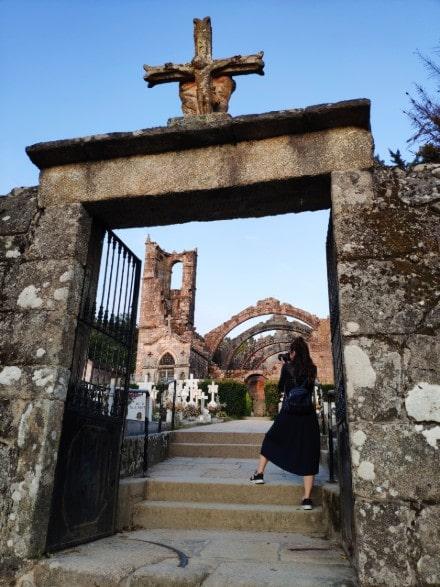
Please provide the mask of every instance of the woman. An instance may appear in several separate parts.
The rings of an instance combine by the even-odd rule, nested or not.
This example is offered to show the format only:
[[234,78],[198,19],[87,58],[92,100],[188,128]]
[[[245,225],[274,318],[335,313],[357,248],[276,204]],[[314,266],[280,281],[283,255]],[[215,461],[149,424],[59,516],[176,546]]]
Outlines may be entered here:
[[265,467],[269,461],[287,471],[303,477],[304,487],[304,494],[302,502],[303,509],[311,510],[313,506],[311,496],[314,478],[319,469],[320,443],[320,434],[318,420],[312,400],[306,413],[294,414],[287,412],[286,397],[292,388],[300,386],[305,387],[311,396],[316,377],[317,370],[310,356],[308,345],[302,337],[297,337],[290,346],[289,361],[283,364],[278,388],[280,392],[284,392],[284,401],[282,409],[275,419],[274,423],[265,436],[262,446],[258,467],[250,481],[257,484],[263,484]]

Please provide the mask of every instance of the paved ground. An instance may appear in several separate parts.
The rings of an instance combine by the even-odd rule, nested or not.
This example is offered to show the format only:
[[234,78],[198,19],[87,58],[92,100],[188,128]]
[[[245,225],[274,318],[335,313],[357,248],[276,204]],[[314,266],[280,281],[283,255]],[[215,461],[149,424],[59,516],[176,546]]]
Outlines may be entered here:
[[221,423],[195,426],[190,428],[179,429],[179,432],[231,432],[254,433],[266,433],[273,423],[269,418],[247,418],[243,420],[233,420]]
[[36,587],[181,587],[185,586],[222,587],[355,587],[352,570],[341,550],[327,541],[292,533],[241,532],[204,530],[149,529],[120,534],[58,554],[40,563],[34,578]]
[[[175,457],[155,465],[148,470],[148,478],[157,479],[171,478],[175,481],[202,481],[221,483],[248,483],[249,478],[256,468],[256,460],[248,459]],[[266,469],[265,476],[266,483],[272,483],[288,485],[302,485],[302,478],[282,470],[269,462]],[[316,485],[321,485],[328,481],[328,471],[326,467],[321,466],[320,471],[316,478]]]

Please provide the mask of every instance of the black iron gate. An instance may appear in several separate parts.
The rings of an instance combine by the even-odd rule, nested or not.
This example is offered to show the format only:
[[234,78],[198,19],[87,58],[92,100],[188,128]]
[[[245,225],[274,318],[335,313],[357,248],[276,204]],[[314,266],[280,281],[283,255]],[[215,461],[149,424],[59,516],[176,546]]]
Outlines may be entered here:
[[350,557],[354,551],[353,508],[353,501],[350,444],[346,408],[346,396],[344,384],[344,374],[340,322],[336,251],[334,241],[332,225],[332,217],[330,215],[326,246],[327,252],[327,264],[331,333],[336,399],[336,416],[339,458],[339,479],[341,495],[341,512],[342,534],[343,544]]
[[120,454],[126,411],[130,373],[133,369],[133,347],[140,277],[141,262],[111,230],[100,230],[95,247],[95,256],[101,262],[90,261],[86,268],[75,342],[72,370],[67,396],[56,471],[47,541],[47,551],[54,551],[114,533],[119,477]]

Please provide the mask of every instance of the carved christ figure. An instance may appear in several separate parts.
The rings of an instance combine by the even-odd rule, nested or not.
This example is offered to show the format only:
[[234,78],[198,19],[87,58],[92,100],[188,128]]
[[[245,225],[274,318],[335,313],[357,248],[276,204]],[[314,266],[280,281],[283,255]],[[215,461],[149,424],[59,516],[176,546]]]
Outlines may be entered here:
[[210,17],[202,19],[194,19],[194,33],[195,55],[191,62],[186,64],[177,64],[167,63],[163,66],[153,67],[144,64],[145,73],[144,78],[148,83],[148,88],[163,83],[179,81],[179,93],[182,103],[182,109],[185,116],[207,114],[214,112],[227,112],[230,97],[236,85],[232,75],[243,75],[253,73],[264,74],[263,52],[243,57],[239,55],[231,58],[212,60],[212,31]]

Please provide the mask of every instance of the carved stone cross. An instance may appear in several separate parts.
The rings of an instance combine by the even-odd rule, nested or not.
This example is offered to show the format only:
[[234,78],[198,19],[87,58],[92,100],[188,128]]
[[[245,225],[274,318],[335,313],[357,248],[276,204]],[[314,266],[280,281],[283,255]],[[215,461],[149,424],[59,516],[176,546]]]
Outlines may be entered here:
[[190,63],[182,64],[165,63],[165,65],[155,67],[144,65],[145,74],[144,78],[148,83],[148,87],[170,82],[179,82],[179,95],[182,102],[182,109],[185,116],[209,114],[215,112],[227,112],[230,97],[235,88],[235,82],[232,78],[233,75],[242,75],[254,73],[264,75],[263,52],[247,56],[238,55],[230,58],[212,60],[212,31],[210,17],[202,19],[194,19],[194,33],[195,55]]

